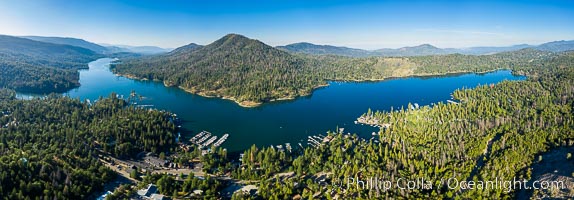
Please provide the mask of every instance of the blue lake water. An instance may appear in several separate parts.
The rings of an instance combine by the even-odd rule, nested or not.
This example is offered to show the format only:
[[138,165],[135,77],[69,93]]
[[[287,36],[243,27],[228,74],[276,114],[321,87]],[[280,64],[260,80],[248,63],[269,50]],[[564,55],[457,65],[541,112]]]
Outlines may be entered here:
[[306,144],[307,136],[312,135],[323,134],[329,130],[334,130],[338,127],[345,128],[345,132],[356,133],[365,137],[370,136],[372,132],[379,130],[372,127],[353,124],[357,117],[364,113],[370,108],[374,110],[388,110],[392,107],[397,108],[406,107],[409,102],[421,105],[428,105],[439,102],[446,102],[454,90],[461,88],[471,88],[481,84],[497,83],[504,80],[522,80],[526,77],[512,75],[509,70],[503,70],[482,74],[464,74],[434,77],[419,77],[395,79],[378,82],[351,83],[345,82],[331,82],[328,87],[317,89],[311,96],[301,97],[295,100],[274,102],[254,108],[244,108],[231,101],[194,95],[174,87],[166,87],[160,82],[134,80],[116,76],[109,70],[109,63],[113,60],[105,58],[89,63],[89,70],[80,70],[80,80],[81,86],[64,94],[74,98],[95,100],[101,96],[106,97],[113,92],[127,97],[132,90],[144,97],[139,105],[148,105],[152,108],[174,112],[183,120],[183,128],[182,135],[188,138],[201,131],[206,130],[218,136],[229,133],[229,138],[222,146],[233,152],[244,150],[254,144],[260,146],[290,143],[295,147],[299,142]]

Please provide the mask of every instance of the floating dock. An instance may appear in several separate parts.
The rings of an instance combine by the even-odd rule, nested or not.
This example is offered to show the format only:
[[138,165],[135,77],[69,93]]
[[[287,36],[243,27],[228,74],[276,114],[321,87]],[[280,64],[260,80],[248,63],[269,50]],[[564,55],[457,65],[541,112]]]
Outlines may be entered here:
[[218,141],[214,143],[213,146],[217,147],[221,145],[222,143],[226,141],[226,140],[229,136],[229,134],[225,134],[218,140],[216,140]]
[[308,142],[310,143],[307,143],[315,147],[321,146],[321,143],[314,138],[315,137],[309,136],[308,137]]
[[195,143],[195,141],[202,137],[209,132],[203,131],[193,137],[189,140],[190,142]]
[[200,144],[207,140],[210,136],[211,138],[211,133],[207,132],[204,136],[197,141],[196,144]]
[[447,100],[448,103],[459,104],[459,102],[456,102],[452,100]]
[[215,147],[219,146],[225,142],[229,136],[229,134],[225,134],[220,138],[218,140],[218,136],[212,136],[211,132],[206,131],[202,131],[193,137],[189,140],[190,142],[199,146],[200,148],[205,147],[212,145]]
[[212,137],[204,143],[201,145],[201,146],[205,147],[210,145],[211,144],[217,139],[217,136],[214,136]]

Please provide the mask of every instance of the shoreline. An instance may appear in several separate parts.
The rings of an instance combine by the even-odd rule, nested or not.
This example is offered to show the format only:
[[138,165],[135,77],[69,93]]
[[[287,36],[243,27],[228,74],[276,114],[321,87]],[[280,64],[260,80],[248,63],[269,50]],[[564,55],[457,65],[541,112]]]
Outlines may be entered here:
[[[185,92],[197,95],[208,98],[220,98],[225,100],[229,100],[234,102],[240,106],[246,108],[253,108],[258,107],[266,103],[282,101],[290,100],[294,100],[299,97],[310,96],[313,92],[313,91],[320,88],[329,86],[329,83],[322,84],[314,87],[308,92],[303,95],[291,96],[272,99],[268,101],[263,102],[245,101],[239,101],[235,98],[230,96],[214,95],[210,95],[206,93],[211,92],[216,92],[214,91],[201,91],[194,89],[176,85],[169,85],[163,82],[164,87],[177,87]],[[126,74],[114,73],[114,75],[123,77],[135,80],[144,81],[150,81],[159,82],[162,80],[150,80],[146,78],[140,78],[134,75]]]
[[[207,92],[214,92],[212,91],[199,91],[194,89],[188,88],[182,86],[174,85],[169,85],[165,82],[162,83],[166,87],[176,87],[186,92],[208,98],[219,98],[227,100],[230,100],[234,102],[242,107],[248,108],[252,108],[257,107],[263,104],[264,103],[260,103],[251,101],[241,101],[241,102],[237,100],[233,97],[217,95],[208,95]],[[148,81],[161,82],[161,80],[157,80],[157,79],[152,80],[145,78],[140,78],[134,75],[128,74],[114,73],[114,75],[124,77],[130,79],[142,81]]]
[[120,77],[124,77],[130,79],[142,81],[150,81],[149,79],[145,78],[140,78],[134,75],[129,74],[125,74],[115,73],[112,71],[113,74]]
[[414,77],[415,78],[438,76],[445,76],[455,74],[483,74],[495,72],[501,70],[513,70],[509,69],[500,68],[496,69],[488,70],[482,72],[462,71],[442,73],[434,73],[420,74],[401,76],[394,76],[382,78],[359,79],[349,80],[342,80],[326,79],[324,80],[326,83],[315,86],[301,95],[288,96],[284,97],[277,98],[262,102],[248,101],[238,101],[235,97],[219,95],[212,95],[207,93],[215,93],[218,91],[202,91],[173,84],[169,85],[164,81],[156,79],[152,80],[145,78],[140,78],[134,75],[129,74],[113,73],[117,76],[120,76],[135,80],[146,81],[163,82],[164,87],[178,87],[186,92],[208,98],[218,98],[232,101],[242,107],[247,108],[253,108],[258,107],[266,103],[277,102],[281,101],[294,100],[298,98],[307,96],[312,95],[314,91],[320,88],[326,87],[330,85],[329,82],[352,82],[356,83],[369,82],[379,82],[389,80]]
[[[239,101],[234,97],[218,95],[209,95],[205,93],[210,92],[215,92],[213,91],[199,91],[195,89],[187,88],[186,88],[182,86],[176,86],[179,88],[189,93],[198,95],[203,97],[210,98],[220,98],[225,100],[229,100],[234,102],[240,106],[246,108],[254,108],[262,105],[266,103],[282,101],[294,100],[299,97],[310,96],[313,92],[313,91],[320,88],[329,86],[328,82],[327,84],[322,84],[314,87],[308,92],[303,95],[291,96],[272,99],[263,102],[245,101]],[[168,85],[163,84],[166,86]]]
[[[501,68],[495,69],[478,72],[468,71],[460,71],[441,73],[434,73],[414,74],[402,76],[392,76],[381,78],[358,79],[350,79],[346,80],[340,79],[325,79],[325,81],[336,82],[353,82],[357,83],[366,82],[379,82],[389,80],[399,79],[406,78],[413,78],[438,77],[452,75],[457,75],[474,74],[481,75],[498,71],[503,70],[509,70],[513,73],[512,69]],[[524,75],[519,75],[522,76]]]
[[[173,87],[177,87],[185,91],[186,92],[208,98],[220,98],[226,100],[230,100],[242,107],[249,108],[253,108],[262,105],[263,103],[256,102],[250,101],[239,101],[233,97],[218,95],[208,95],[207,92],[214,92],[212,91],[199,91],[195,89],[188,88],[181,86],[171,86]],[[165,83],[164,86],[169,87]]]

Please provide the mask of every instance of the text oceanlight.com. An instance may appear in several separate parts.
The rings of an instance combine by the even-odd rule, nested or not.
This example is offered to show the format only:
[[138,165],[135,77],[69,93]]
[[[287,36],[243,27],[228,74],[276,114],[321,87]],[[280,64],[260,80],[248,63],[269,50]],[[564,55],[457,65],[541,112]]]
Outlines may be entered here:
[[411,180],[403,178],[399,178],[393,181],[383,179],[376,177],[364,178],[348,177],[343,180],[341,186],[349,189],[354,188],[360,190],[380,190],[384,191],[396,189],[403,190],[431,190],[436,187],[446,187],[452,190],[471,190],[475,189],[484,190],[502,190],[506,192],[523,189],[529,190],[532,189],[545,189],[556,188],[563,189],[567,188],[566,184],[562,181],[541,181],[537,180],[530,182],[526,179],[522,179],[513,178],[513,180],[505,180],[498,178],[491,180],[473,181],[475,180],[459,180],[456,178],[442,179],[438,181],[433,181],[422,178]]

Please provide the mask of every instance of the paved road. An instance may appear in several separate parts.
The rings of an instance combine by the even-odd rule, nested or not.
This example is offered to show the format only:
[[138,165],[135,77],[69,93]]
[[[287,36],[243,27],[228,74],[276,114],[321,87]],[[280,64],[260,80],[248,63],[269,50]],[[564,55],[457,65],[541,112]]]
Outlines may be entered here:
[[[99,159],[103,164],[116,172],[121,176],[135,183],[138,183],[139,181],[130,177],[130,174],[124,169],[128,169],[128,166],[124,166],[126,165],[120,163],[119,165],[123,168],[121,169],[118,168],[118,167],[111,164],[101,159]],[[125,170],[122,170],[123,169]]]

